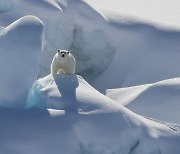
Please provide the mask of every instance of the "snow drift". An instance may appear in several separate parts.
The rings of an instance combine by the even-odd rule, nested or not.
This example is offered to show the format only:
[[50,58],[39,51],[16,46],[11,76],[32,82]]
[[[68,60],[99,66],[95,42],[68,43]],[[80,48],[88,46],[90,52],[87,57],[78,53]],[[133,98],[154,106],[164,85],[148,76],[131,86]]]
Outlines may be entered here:
[[180,39],[180,33],[178,32],[160,30],[147,25],[141,24],[135,24],[130,26],[126,25],[118,25],[124,27],[122,32],[117,36],[123,36],[123,39],[119,39],[119,43],[118,50],[115,54],[111,64],[107,68],[100,76],[96,78],[94,85],[98,89],[103,92],[108,89],[133,86],[143,84],[151,83],[166,79],[173,78],[180,76],[180,67],[179,67],[180,51],[179,45]]
[[[77,75],[66,75],[60,74],[55,76],[49,75],[35,82],[31,90],[26,107],[38,106],[38,107],[49,110],[49,118],[50,122],[54,119],[58,124],[55,126],[48,125],[48,129],[53,129],[52,132],[59,132],[54,136],[52,133],[49,137],[45,135],[45,139],[50,138],[52,134],[53,136],[54,149],[48,148],[49,152],[60,150],[63,153],[91,153],[100,153],[104,154],[115,153],[120,153],[124,154],[129,153],[178,153],[180,149],[178,145],[180,136],[179,132],[179,128],[172,125],[165,124],[152,121],[139,116],[123,107],[97,91],[92,87],[81,77]],[[36,146],[34,147],[37,151],[43,152],[46,150]],[[42,143],[45,141],[41,137],[35,142]],[[39,114],[44,113],[45,115],[45,110],[41,110]],[[34,109],[29,109],[29,115]],[[38,116],[39,119],[44,119],[44,117]],[[47,128],[43,128],[44,129],[45,133]],[[43,126],[43,120],[42,121]]]
[[41,21],[37,18],[32,16],[27,16],[18,20],[7,27],[3,30],[0,36],[0,55],[1,53],[0,60],[0,70],[1,74],[0,79],[1,90],[0,95],[0,106],[17,107],[21,106],[26,101],[29,90],[32,84],[35,80],[37,76],[39,64],[40,54],[42,50],[41,40],[43,29],[43,25]]
[[[77,73],[80,74],[97,88],[103,92],[108,88],[118,88],[153,82],[174,77],[178,77],[180,73],[179,64],[179,60],[180,56],[179,52],[180,32],[176,29],[172,30],[171,23],[164,30],[164,23],[160,21],[158,26],[152,22],[144,22],[148,11],[142,15],[143,20],[137,20],[130,18],[122,17],[119,10],[119,0],[104,1],[84,0],[9,0],[6,1],[0,0],[0,36],[0,63],[1,67],[0,71],[4,73],[0,78],[1,91],[0,94],[0,145],[1,153],[9,154],[16,153],[24,153],[29,154],[40,153],[87,154],[85,153],[98,154],[108,154],[112,153],[121,154],[149,154],[160,153],[167,154],[171,153],[176,154],[180,153],[179,142],[180,144],[180,126],[164,122],[147,117],[145,118],[134,113],[122,106],[127,104],[136,110],[136,105],[140,104],[142,110],[148,106],[152,113],[154,106],[162,107],[161,102],[163,101],[168,108],[174,112],[172,115],[176,117],[175,112],[178,107],[179,94],[178,80],[174,83],[170,81],[149,85],[117,90],[115,94],[116,102],[100,93],[87,83],[81,76],[75,75],[70,76],[62,75],[50,76],[49,73],[50,64],[57,48],[64,49],[70,49],[76,57],[77,63]],[[172,122],[171,119],[165,119],[161,117],[168,112],[161,111],[162,115],[157,115],[150,113],[146,109],[148,115]],[[172,21],[168,13],[160,14],[157,13],[156,19],[161,19],[165,16]],[[132,4],[142,4],[149,7],[149,1],[140,2],[138,0],[131,2]],[[168,8],[171,12],[176,13],[172,17],[176,19],[178,9]],[[130,5],[137,10],[141,10],[140,5]],[[162,6],[169,4],[177,4],[170,2],[165,3],[160,1]],[[39,69],[38,77],[45,77],[35,81],[38,69]],[[43,55],[40,56],[41,46],[43,46]],[[171,101],[175,105],[174,107],[167,104]],[[123,1],[123,5],[131,3],[128,1]],[[12,7],[6,7],[5,4],[12,4]],[[44,26],[44,35],[41,42],[43,28]],[[30,14],[37,17],[31,16],[20,18]],[[156,104],[151,105],[151,101],[156,102]],[[41,56],[40,68],[38,65]],[[29,99],[26,104],[27,94]],[[105,6],[111,4],[111,8]],[[113,7],[118,8],[112,11]],[[173,119],[173,123],[178,121]],[[34,82],[30,91],[31,84]]]
[[[121,6],[117,5],[119,2],[115,0],[106,3],[94,2],[87,0],[64,1],[60,0],[44,1],[43,0],[37,1],[33,0],[29,1],[25,0],[15,0],[13,9],[5,14],[0,14],[1,26],[5,26],[20,17],[31,13],[41,19],[45,26],[45,35],[43,41],[43,54],[40,67],[39,78],[49,74],[49,67],[57,48],[66,49],[70,49],[77,60],[77,73],[81,75],[94,84],[92,85],[102,92],[109,88],[117,88],[155,82],[169,78],[179,77],[180,73],[180,68],[175,66],[179,65],[179,52],[180,32],[176,29],[172,30],[171,23],[165,28],[165,23],[160,21],[157,25],[157,19],[153,22],[145,22],[147,14],[142,15],[140,19],[127,18],[122,14]],[[157,14],[157,18],[163,18],[162,7],[160,9],[161,14]],[[145,6],[149,6],[149,2],[140,2]],[[107,74],[112,74],[113,78],[113,81],[109,80],[110,76]],[[103,7],[112,2],[115,6],[110,4],[109,7]],[[129,2],[123,1],[122,6],[123,6]],[[138,6],[134,6],[136,11],[139,10]],[[115,12],[112,11],[111,7],[113,8]],[[139,5],[140,1],[136,1]],[[171,18],[166,16],[168,20]],[[171,19],[175,18],[173,15]],[[153,18],[149,19],[152,21]]]
[[180,104],[179,100],[180,100],[179,92],[180,94],[180,78],[176,78],[172,79],[166,80],[151,84],[143,85],[132,87],[115,89],[111,89],[107,90],[106,95],[107,96],[121,104],[121,105],[125,106],[131,110],[141,115],[146,116],[173,123],[180,124],[180,119],[177,117],[180,117],[179,108]]

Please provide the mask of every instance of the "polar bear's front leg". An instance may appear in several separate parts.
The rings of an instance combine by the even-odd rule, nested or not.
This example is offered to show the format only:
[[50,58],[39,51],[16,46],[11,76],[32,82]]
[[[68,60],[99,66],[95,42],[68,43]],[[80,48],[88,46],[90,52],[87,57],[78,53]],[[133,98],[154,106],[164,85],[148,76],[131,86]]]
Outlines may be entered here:
[[57,65],[53,59],[53,61],[51,65],[51,74],[53,75],[57,74],[58,69]]

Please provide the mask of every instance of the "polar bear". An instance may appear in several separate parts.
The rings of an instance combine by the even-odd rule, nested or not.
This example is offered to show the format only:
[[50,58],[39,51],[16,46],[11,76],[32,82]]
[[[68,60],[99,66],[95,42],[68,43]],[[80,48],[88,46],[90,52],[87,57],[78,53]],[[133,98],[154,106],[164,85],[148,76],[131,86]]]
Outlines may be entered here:
[[58,49],[56,54],[53,59],[51,65],[51,74],[53,75],[61,73],[68,74],[68,75],[73,74],[75,73],[76,63],[76,61],[74,57],[70,52],[71,51],[62,50]]

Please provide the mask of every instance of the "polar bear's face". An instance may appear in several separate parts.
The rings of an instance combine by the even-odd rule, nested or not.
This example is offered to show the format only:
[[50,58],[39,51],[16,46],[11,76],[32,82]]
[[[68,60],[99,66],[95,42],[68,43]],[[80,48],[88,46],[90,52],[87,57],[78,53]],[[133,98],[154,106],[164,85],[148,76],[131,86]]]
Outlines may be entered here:
[[67,57],[68,55],[69,57],[70,52],[65,50],[61,50],[58,49],[57,53],[58,51],[58,56],[59,56],[63,58]]

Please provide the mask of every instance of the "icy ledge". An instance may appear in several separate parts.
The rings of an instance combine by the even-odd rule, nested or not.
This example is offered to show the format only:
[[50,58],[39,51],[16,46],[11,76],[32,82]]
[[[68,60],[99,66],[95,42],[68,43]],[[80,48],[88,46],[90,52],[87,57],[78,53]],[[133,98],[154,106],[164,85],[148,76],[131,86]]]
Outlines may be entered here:
[[[180,137],[179,128],[174,126],[146,119],[134,113],[103,95],[96,90],[85,81],[81,76],[75,75],[49,75],[35,82],[30,92],[26,107],[28,108],[34,106],[44,108],[43,110],[37,109],[39,110],[38,114],[33,114],[34,110],[29,108],[26,117],[29,113],[33,118],[30,119],[31,127],[36,124],[37,120],[42,122],[38,127],[39,130],[43,130],[33,142],[35,146],[33,146],[34,151],[37,151],[41,153],[51,153],[57,151],[67,154],[67,153],[80,154],[88,153],[97,154],[106,154],[115,153],[128,154],[130,153],[137,154],[141,153],[146,154],[154,153],[158,154],[160,153],[167,154],[171,153],[178,154],[180,151],[179,142],[180,144]],[[45,147],[45,149],[39,147],[39,142],[42,146],[45,142],[51,143],[52,140],[53,147]],[[42,116],[46,110],[44,109],[48,109],[50,115]],[[36,136],[38,132],[34,132],[33,136]],[[52,134],[56,131],[56,135]],[[20,138],[18,142],[22,142]],[[28,144],[31,142],[29,139]],[[48,131],[48,135],[46,135]]]

